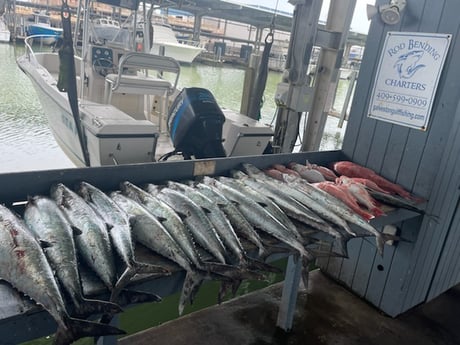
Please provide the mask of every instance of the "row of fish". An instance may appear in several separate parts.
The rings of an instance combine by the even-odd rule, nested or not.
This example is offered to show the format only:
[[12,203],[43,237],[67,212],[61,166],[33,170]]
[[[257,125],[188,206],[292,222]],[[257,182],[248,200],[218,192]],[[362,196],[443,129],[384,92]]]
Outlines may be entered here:
[[[241,171],[233,171],[230,177],[204,177],[199,181],[184,183],[170,181],[163,185],[148,184],[142,188],[127,181],[120,183],[120,190],[108,195],[86,182],[81,182],[75,192],[63,184],[53,185],[49,197],[39,195],[29,199],[22,218],[4,206],[0,206],[0,277],[44,307],[58,323],[55,344],[68,344],[81,337],[120,334],[121,330],[108,325],[114,313],[122,311],[117,303],[126,291],[126,287],[137,274],[147,273],[155,277],[171,274],[165,267],[137,261],[134,247],[137,242],[173,262],[187,272],[178,306],[181,314],[186,303],[191,303],[202,282],[208,279],[220,280],[222,284],[218,299],[230,288],[234,293],[243,279],[265,279],[264,272],[277,272],[275,268],[265,263],[265,258],[275,251],[294,252],[306,268],[319,255],[336,255],[347,256],[347,240],[357,236],[375,236],[377,249],[382,254],[385,241],[395,237],[378,232],[368,221],[370,217],[330,191],[329,185],[349,185],[343,176],[340,183],[334,172],[324,167],[292,163],[289,167],[279,166],[263,171],[245,163]],[[109,301],[91,300],[84,296],[82,291],[79,259],[91,268],[110,293]],[[322,253],[317,249],[317,233],[334,243],[335,252]],[[104,314],[98,323],[84,320],[90,314]],[[250,257],[246,251],[248,243],[253,249]],[[378,212],[374,204],[368,212]],[[391,195],[382,188],[378,193]],[[161,300],[153,295],[150,300]],[[123,268],[116,267],[120,260]],[[72,303],[64,303],[67,297]]]

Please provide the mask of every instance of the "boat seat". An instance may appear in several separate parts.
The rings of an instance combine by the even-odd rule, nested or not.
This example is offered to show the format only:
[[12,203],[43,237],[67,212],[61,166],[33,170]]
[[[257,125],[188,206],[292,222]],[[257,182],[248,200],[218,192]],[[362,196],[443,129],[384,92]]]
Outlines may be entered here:
[[[154,95],[163,96],[167,99],[176,89],[180,72],[180,65],[176,60],[169,57],[161,56],[146,53],[130,52],[123,55],[120,59],[118,67],[118,74],[108,74],[105,78],[105,90],[104,99],[106,104],[111,103],[111,98],[114,93]],[[139,70],[156,71],[160,76],[163,71],[173,73],[176,75],[174,83],[168,81],[159,77],[155,77],[144,74]]]

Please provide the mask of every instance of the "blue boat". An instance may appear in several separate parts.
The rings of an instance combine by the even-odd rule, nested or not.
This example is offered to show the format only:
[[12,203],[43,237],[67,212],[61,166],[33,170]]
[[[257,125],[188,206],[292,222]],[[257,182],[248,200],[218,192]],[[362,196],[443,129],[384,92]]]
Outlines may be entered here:
[[63,32],[62,28],[51,27],[50,16],[42,11],[33,13],[33,19],[26,27],[27,36],[38,35],[42,35],[42,43],[50,45],[56,42],[57,38],[61,37]]

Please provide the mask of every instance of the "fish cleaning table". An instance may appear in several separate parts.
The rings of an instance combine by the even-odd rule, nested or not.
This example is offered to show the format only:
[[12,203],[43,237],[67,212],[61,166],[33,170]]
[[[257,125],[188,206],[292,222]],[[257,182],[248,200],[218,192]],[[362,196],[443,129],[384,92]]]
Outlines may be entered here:
[[[238,157],[190,161],[180,161],[104,167],[12,173],[0,175],[0,201],[8,207],[12,207],[20,213],[28,196],[39,195],[49,195],[50,187],[57,182],[72,187],[82,181],[88,182],[105,192],[119,190],[119,182],[128,181],[141,186],[146,183],[160,184],[170,180],[193,180],[203,175],[218,176],[225,176],[233,169],[237,169],[243,163],[250,163],[261,169],[266,168],[274,164],[287,164],[291,162],[304,163],[308,161],[325,166],[331,162],[346,159],[340,151],[319,152]],[[55,331],[55,323],[48,313],[21,296],[3,282],[0,286],[0,329],[3,344],[14,344],[50,334]],[[298,287],[300,280],[301,264],[291,255],[288,260],[282,297],[277,324],[282,329],[286,331],[291,330]],[[164,297],[176,292],[180,289],[185,275],[183,270],[171,266],[172,276],[139,280],[128,287],[136,290],[154,293]],[[396,223],[419,215],[415,212],[399,209],[387,216],[376,219],[373,224],[377,226]],[[91,287],[91,279],[82,277],[83,287],[86,279],[89,293],[97,295],[104,292],[96,287]],[[116,337],[105,337],[101,339],[103,344],[116,344]],[[271,258],[281,257],[277,254]]]

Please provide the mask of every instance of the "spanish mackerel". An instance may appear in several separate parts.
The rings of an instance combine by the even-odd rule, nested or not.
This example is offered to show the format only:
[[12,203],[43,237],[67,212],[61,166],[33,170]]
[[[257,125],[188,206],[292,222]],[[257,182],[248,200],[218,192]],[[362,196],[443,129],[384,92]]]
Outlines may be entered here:
[[[206,196],[196,189],[184,184],[170,181],[168,186],[181,192],[205,210],[208,218],[214,226],[224,245],[232,255],[229,258],[229,263],[237,265],[244,271],[251,270],[255,271],[252,278],[262,278],[261,274],[258,277],[256,271],[262,271],[279,272],[279,270],[262,262],[247,256],[246,252],[234,230],[232,225],[224,213],[214,201]],[[251,277],[249,272],[247,272],[247,278]]]
[[51,194],[58,206],[62,209],[73,226],[81,231],[81,235],[75,237],[75,242],[79,253],[90,268],[92,268],[110,291],[112,292],[116,283],[116,273],[115,262],[109,237],[107,225],[95,211],[77,194],[61,183],[51,187]]
[[242,191],[261,206],[267,210],[271,215],[279,221],[295,235],[300,240],[300,237],[296,228],[286,213],[272,200],[268,198],[264,194],[257,191],[245,185],[238,180],[231,178],[223,177],[219,177],[218,180],[222,183],[227,185],[237,190]]
[[285,193],[280,189],[271,185],[250,177],[241,172],[234,172],[233,175],[238,178],[241,182],[254,191],[254,193],[261,193],[277,204],[288,216],[314,228],[318,229],[329,234],[334,237],[338,237],[338,232],[323,219],[294,197],[289,193]]
[[[295,178],[286,174],[283,174],[283,179],[288,183],[296,187],[319,203],[328,207],[347,221],[360,227],[376,237],[376,244],[379,254],[383,256],[384,245],[386,241],[399,239],[399,237],[386,234],[380,232],[371,225],[342,202],[326,192],[309,184],[306,180]],[[251,169],[255,174],[256,168],[246,164],[246,169]],[[284,188],[286,185],[279,181],[273,179],[277,183]]]
[[[273,187],[278,188],[282,187],[280,194],[284,190],[287,194],[307,207],[324,219],[341,228],[351,235],[356,237],[356,235],[350,228],[346,221],[330,209],[327,204],[314,199],[310,195],[291,187],[287,184],[267,175],[264,172],[249,164],[243,164],[243,168],[250,176],[272,185]],[[301,180],[301,179],[289,174],[284,174],[280,172],[284,176],[288,176],[292,179]]]
[[246,239],[255,245],[258,249],[258,255],[259,257],[263,256],[265,252],[265,248],[260,237],[253,227],[246,219],[241,213],[236,206],[221,193],[216,189],[203,183],[200,183],[195,186],[198,190],[211,199],[221,208],[238,234]]
[[209,185],[214,186],[236,205],[245,218],[257,228],[276,238],[282,242],[295,249],[304,257],[310,261],[314,260],[314,256],[307,251],[302,244],[292,232],[288,229],[261,206],[256,202],[239,191],[211,177],[204,177],[203,182]]
[[203,210],[195,203],[177,191],[167,188],[163,188],[157,195],[158,198],[164,201],[175,210],[182,219],[192,233],[194,238],[200,246],[214,256],[217,261],[221,263],[226,263],[225,256],[225,248],[219,236]]
[[174,262],[187,271],[187,273],[182,290],[178,308],[180,316],[184,309],[186,301],[191,301],[196,293],[204,278],[202,274],[195,271],[189,259],[179,245],[164,227],[159,220],[144,207],[136,201],[120,193],[114,192],[109,195],[119,206],[133,218],[133,223],[132,228],[134,236],[137,240],[148,248]]
[[189,231],[184,224],[181,219],[177,214],[168,204],[156,197],[137,186],[127,181],[123,181],[120,185],[121,192],[125,195],[143,205],[150,213],[156,217],[176,241],[195,266],[199,267],[201,263],[194,244],[193,239]]
[[6,207],[0,205],[0,278],[6,280],[14,287],[31,298],[49,312],[56,322],[58,327],[54,341],[55,345],[67,345],[82,337],[115,334],[124,334],[123,331],[109,325],[105,325],[89,321],[72,318],[68,315],[64,302],[51,268],[40,245],[27,228],[24,222]]
[[81,182],[79,186],[78,192],[98,213],[110,227],[109,234],[115,249],[127,267],[119,279],[116,285],[116,293],[111,295],[111,300],[115,300],[120,290],[129,283],[130,279],[137,273],[166,274],[171,274],[168,270],[162,267],[150,264],[137,262],[135,258],[133,242],[131,234],[131,228],[128,215],[109,197],[103,192],[87,182]]
[[120,307],[113,303],[85,298],[82,291],[79,272],[77,266],[77,259],[75,245],[73,237],[81,234],[78,229],[72,227],[62,211],[53,200],[42,196],[36,196],[29,199],[24,212],[24,220],[28,228],[40,241],[44,241],[50,245],[43,250],[51,267],[74,304],[76,316],[87,317],[94,313],[116,313],[121,311]]

